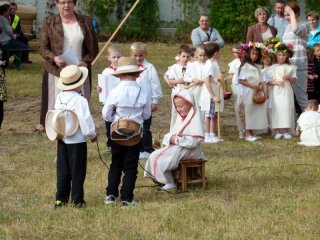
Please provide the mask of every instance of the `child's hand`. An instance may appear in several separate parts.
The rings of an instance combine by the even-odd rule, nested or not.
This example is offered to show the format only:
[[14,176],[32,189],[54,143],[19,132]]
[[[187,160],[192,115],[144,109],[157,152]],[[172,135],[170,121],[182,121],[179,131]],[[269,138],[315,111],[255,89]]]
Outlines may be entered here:
[[157,104],[152,104],[151,107],[151,111],[153,112],[157,111]]
[[98,138],[98,137],[97,133],[95,137],[91,139],[91,142],[96,142]]
[[313,80],[314,80],[315,76],[310,74],[308,74],[308,79]]
[[176,144],[176,142],[177,136],[173,136],[175,135],[171,136],[170,140],[170,144]]
[[219,103],[220,101],[220,97],[218,96],[213,96],[212,98],[214,102],[215,102]]
[[102,88],[99,86],[97,86],[96,89],[97,93],[101,93],[102,92]]
[[192,79],[192,83],[193,82],[197,84],[201,82],[201,80],[199,79]]

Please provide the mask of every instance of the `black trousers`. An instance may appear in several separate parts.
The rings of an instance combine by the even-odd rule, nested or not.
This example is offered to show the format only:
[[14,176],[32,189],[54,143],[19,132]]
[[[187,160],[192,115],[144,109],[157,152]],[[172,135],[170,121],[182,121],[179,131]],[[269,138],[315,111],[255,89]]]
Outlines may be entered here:
[[120,193],[122,201],[132,201],[134,196],[133,192],[134,190],[138,172],[138,165],[140,149],[140,143],[136,145],[132,146],[123,146],[118,144],[111,140],[112,164],[111,162],[108,178],[108,185],[106,191],[107,196],[110,195],[117,197],[119,196],[119,192],[118,188],[121,180],[122,171],[124,174],[122,181],[122,185]]
[[0,128],[1,130],[2,121],[3,123],[4,113],[4,102],[0,100]]
[[83,186],[85,179],[86,174],[87,156],[87,146],[86,142],[82,143],[72,144],[66,144],[62,141],[58,141],[57,152],[57,185],[56,200],[59,200],[63,202],[69,202],[70,191],[71,193],[71,203],[77,204],[83,202],[84,198],[84,191]]
[[110,133],[111,135],[111,128],[110,130],[112,122],[105,121],[106,131],[107,142],[106,142],[108,147],[111,147],[111,138]]
[[141,147],[140,152],[145,152],[152,153],[154,150],[152,144],[152,131],[151,133],[150,129],[152,122],[152,115],[151,117],[143,122],[143,136],[141,142]]

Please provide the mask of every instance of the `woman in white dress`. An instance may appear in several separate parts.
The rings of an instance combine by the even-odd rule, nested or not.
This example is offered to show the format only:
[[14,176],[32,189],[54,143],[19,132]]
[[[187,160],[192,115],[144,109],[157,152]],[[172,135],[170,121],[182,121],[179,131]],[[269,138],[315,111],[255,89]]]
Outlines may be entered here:
[[151,178],[156,182],[164,184],[163,189],[168,190],[176,187],[174,181],[172,174],[172,170],[174,170],[178,167],[180,160],[187,159],[204,159],[204,155],[200,147],[200,142],[204,141],[204,132],[201,115],[198,105],[191,91],[184,88],[173,96],[173,104],[178,116],[172,129],[164,138],[164,142],[167,146],[151,153],[146,163],[144,176]]

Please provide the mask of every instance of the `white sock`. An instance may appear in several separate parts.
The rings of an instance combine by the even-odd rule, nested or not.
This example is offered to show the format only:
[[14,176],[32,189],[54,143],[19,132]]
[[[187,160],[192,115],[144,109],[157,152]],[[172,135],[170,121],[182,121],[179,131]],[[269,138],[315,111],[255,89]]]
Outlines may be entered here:
[[210,133],[205,133],[205,137],[207,140],[210,136]]
[[217,137],[216,136],[215,133],[210,133],[210,137],[213,138]]

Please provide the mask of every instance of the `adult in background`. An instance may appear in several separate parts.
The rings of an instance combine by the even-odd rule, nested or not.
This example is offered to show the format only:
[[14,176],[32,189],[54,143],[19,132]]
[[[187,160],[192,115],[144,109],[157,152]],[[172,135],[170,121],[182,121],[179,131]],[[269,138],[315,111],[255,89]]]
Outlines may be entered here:
[[[3,49],[17,49],[17,53],[20,50],[26,50],[30,47],[17,39],[17,34],[14,33],[12,29],[9,21],[10,9],[10,5],[6,4],[4,4],[0,6],[0,27],[1,31],[0,38],[0,45],[1,43]],[[23,63],[26,58],[26,52],[28,51],[22,51],[21,56],[21,63],[22,61]],[[3,54],[2,59],[5,60],[7,59],[6,51],[3,51]]]
[[282,39],[283,34],[288,23],[286,19],[284,17],[284,10],[286,2],[286,1],[281,0],[277,0],[275,3],[274,12],[269,18],[267,22],[270,26],[272,26],[276,28],[278,32],[276,36],[280,39]]
[[261,43],[265,41],[271,37],[275,37],[277,34],[277,29],[274,27],[270,26],[267,22],[267,21],[269,17],[270,16],[269,11],[266,7],[260,6],[255,11],[255,16],[257,20],[257,24],[248,27],[246,38],[246,42],[261,42]]
[[295,102],[296,112],[298,116],[303,112],[306,107],[308,99],[307,90],[307,71],[308,67],[307,62],[307,52],[306,52],[308,36],[308,28],[306,24],[300,22],[299,18],[300,14],[300,9],[299,5],[295,2],[289,2],[286,6],[284,15],[288,22],[286,29],[283,35],[282,41],[286,44],[292,44],[294,47],[294,52],[293,56],[290,60],[291,64],[297,66],[297,79],[296,84],[293,85],[293,88],[295,96]]
[[39,50],[41,55],[45,61],[44,67],[45,69],[42,82],[42,98],[40,120],[40,125],[37,125],[36,130],[40,131],[44,131],[45,117],[48,110],[53,109],[55,101],[55,97],[58,92],[55,86],[60,72],[67,64],[61,59],[60,55],[64,53],[67,49],[71,47],[75,53],[79,61],[78,66],[87,67],[89,70],[89,75],[83,86],[82,93],[89,101],[91,90],[91,63],[98,53],[98,43],[96,35],[92,27],[92,23],[91,18],[79,14],[75,12],[75,5],[78,0],[56,0],[55,2],[60,13],[49,16],[44,19],[43,26],[40,35],[40,46]]
[[204,13],[203,12],[200,16],[199,23],[199,27],[192,30],[191,37],[192,43],[194,47],[196,47],[200,44],[206,43],[209,42],[213,42],[217,43],[220,47],[221,49],[224,45],[224,41],[221,36],[219,32],[214,28],[209,27],[209,18],[208,14]]
[[317,12],[313,11],[312,11],[308,13],[306,17],[311,29],[308,37],[308,47],[311,48],[312,48],[314,44],[319,43],[320,43],[320,28],[319,19],[319,15]]
[[[21,25],[20,18],[17,14],[16,16],[17,9],[17,5],[15,2],[11,2],[10,5],[10,23],[14,34],[16,34],[18,40],[22,42],[28,46],[29,49],[29,47],[27,38],[25,37],[22,31]],[[29,59],[29,52],[26,52],[26,57],[24,61],[22,62],[30,64],[32,63]]]

